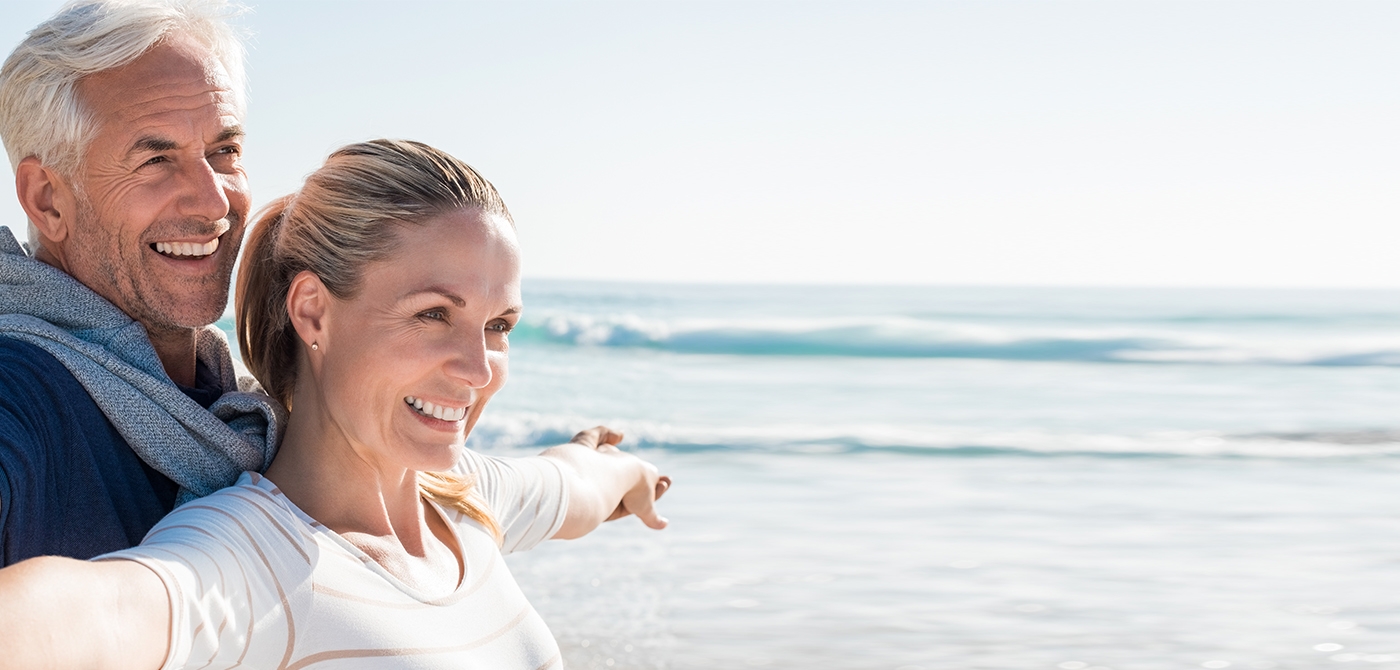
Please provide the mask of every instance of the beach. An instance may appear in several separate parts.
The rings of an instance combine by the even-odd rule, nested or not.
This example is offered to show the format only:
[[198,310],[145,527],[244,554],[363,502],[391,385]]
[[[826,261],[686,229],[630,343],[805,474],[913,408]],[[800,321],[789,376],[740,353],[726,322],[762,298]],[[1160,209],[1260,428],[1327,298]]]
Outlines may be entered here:
[[557,635],[570,668],[1090,669],[1400,667],[1400,499],[1393,493],[1400,467],[1400,293],[1349,291],[686,286],[526,280],[526,316],[512,337],[511,378],[468,443],[487,453],[529,454],[600,422],[627,432],[625,443],[676,480],[661,506],[672,527],[656,533],[627,518],[574,542],[554,542],[508,559],[521,585]]
[[1105,459],[1006,457],[943,458],[856,453],[842,457],[726,455],[654,455],[678,481],[665,507],[674,527],[654,534],[636,524],[619,525],[573,543],[555,543],[510,560],[517,577],[556,633],[571,668],[682,668],[744,667],[857,669],[1318,668],[1353,661],[1361,667],[1400,667],[1400,609],[1391,595],[1400,587],[1400,522],[1391,484],[1400,473],[1394,465],[1188,459]]

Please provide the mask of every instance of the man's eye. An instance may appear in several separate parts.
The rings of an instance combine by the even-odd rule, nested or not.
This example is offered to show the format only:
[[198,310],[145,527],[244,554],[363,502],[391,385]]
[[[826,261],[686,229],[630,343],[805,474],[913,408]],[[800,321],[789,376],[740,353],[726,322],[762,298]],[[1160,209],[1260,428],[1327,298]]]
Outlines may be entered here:
[[142,164],[145,165],[151,165],[161,163],[168,162],[167,157],[163,156],[156,156],[149,159]]
[[215,153],[220,154],[236,155],[241,154],[241,147],[231,145],[219,148]]

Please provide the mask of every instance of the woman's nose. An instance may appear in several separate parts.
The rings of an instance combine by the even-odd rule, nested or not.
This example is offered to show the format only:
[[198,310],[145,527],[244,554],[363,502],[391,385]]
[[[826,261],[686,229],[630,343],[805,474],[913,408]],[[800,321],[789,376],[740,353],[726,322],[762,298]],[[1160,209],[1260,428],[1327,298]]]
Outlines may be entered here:
[[446,367],[447,376],[460,380],[473,388],[483,388],[491,383],[493,375],[489,360],[489,354],[484,336],[464,338],[457,348]]

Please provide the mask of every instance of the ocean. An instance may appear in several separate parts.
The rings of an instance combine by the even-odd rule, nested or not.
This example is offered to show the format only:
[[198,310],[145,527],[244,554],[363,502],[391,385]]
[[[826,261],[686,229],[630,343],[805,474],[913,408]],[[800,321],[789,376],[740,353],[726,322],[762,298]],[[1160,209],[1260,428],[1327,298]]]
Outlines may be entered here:
[[936,670],[995,669],[1102,670],[1106,669],[1400,667],[1400,291],[695,286],[526,281],[524,321],[512,335],[511,379],[487,411],[468,445],[493,454],[531,453],[600,422],[626,432],[625,447],[658,464],[675,482],[660,505],[672,526],[659,533],[625,518],[577,541],[555,542],[508,559],[517,578],[550,625],[571,668],[745,668]]

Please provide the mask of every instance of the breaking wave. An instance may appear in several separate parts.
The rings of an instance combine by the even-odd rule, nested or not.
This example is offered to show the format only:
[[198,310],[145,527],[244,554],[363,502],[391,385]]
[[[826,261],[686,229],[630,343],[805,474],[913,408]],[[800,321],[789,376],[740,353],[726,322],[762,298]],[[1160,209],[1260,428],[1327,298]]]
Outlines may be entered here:
[[512,335],[512,341],[583,347],[640,348],[691,354],[884,357],[895,358],[964,358],[1024,361],[1110,362],[1332,366],[1400,366],[1400,341],[1380,339],[1277,339],[1205,335],[1175,331],[1101,327],[1080,329],[1017,328],[951,323],[899,317],[852,320],[723,321],[713,320],[664,321],[628,315],[597,317],[582,315],[556,315],[521,323]]

